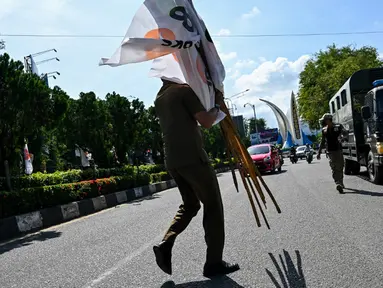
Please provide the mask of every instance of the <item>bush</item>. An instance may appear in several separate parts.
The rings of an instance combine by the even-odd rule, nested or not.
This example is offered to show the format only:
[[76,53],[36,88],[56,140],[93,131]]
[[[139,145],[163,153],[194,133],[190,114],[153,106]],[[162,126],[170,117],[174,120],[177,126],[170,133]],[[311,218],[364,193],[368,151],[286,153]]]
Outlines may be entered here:
[[164,165],[142,165],[138,168],[142,171],[144,171],[150,174],[154,174],[166,171],[166,169]]
[[228,167],[230,167],[230,164],[235,164],[235,159],[233,158],[231,159],[229,160],[231,161],[223,161],[220,159],[215,159],[212,161],[212,165],[214,168],[215,169],[220,169]]
[[[19,190],[25,188],[29,188],[47,186],[62,184],[73,183],[89,180],[93,180],[103,178],[107,178],[115,176],[120,176],[137,175],[137,168],[132,166],[125,166],[121,168],[101,169],[92,170],[94,169],[80,170],[71,170],[63,172],[56,172],[49,174],[38,172],[29,176],[15,177],[11,177],[11,183],[13,190]],[[139,174],[143,174],[140,179],[144,178],[144,181],[150,181],[150,174],[164,171],[164,165],[143,165],[138,168]],[[6,190],[6,180],[3,176],[0,180],[0,190]]]
[[[146,165],[138,167],[128,166],[120,168],[90,170],[72,170],[64,172],[56,172],[51,174],[35,173],[30,176],[16,177],[12,178],[13,192],[9,192],[5,191],[5,179],[0,179],[0,218],[26,213],[58,205],[61,205],[88,198],[91,198],[146,185],[150,183],[156,183],[171,180],[172,178],[170,174],[164,171],[164,165]],[[212,164],[215,169],[229,166],[230,162],[217,159]],[[94,177],[99,178],[94,181]]]
[[167,172],[162,172],[153,174],[150,175],[151,179],[151,183],[156,183],[171,180],[172,178],[172,176]]
[[141,186],[148,185],[150,181],[150,176],[146,173],[136,175],[137,177],[131,175],[127,176],[115,176],[108,178],[93,180],[83,181],[75,183],[52,185],[39,187],[27,188],[12,192],[0,191],[0,198],[1,202],[0,209],[0,216],[2,218],[30,212],[37,210],[54,206],[61,205],[88,198],[92,198],[101,195],[105,195]]

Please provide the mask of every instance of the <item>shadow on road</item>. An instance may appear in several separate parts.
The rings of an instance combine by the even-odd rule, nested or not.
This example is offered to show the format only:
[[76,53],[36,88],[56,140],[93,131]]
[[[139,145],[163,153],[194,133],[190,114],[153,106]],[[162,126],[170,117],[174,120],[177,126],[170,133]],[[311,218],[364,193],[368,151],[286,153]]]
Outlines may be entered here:
[[[349,188],[345,188],[344,194],[356,194],[369,196],[378,197],[383,197],[383,192],[376,192],[361,190]],[[347,191],[351,191],[352,192],[347,192]]]
[[154,194],[154,195],[149,196],[138,199],[130,202],[129,204],[138,205],[142,204],[141,203],[141,202],[150,200],[154,200],[160,198],[162,198],[158,195]]
[[25,238],[17,240],[8,244],[3,244],[5,245],[0,246],[0,255],[15,249],[20,248],[31,245],[35,242],[41,242],[55,238],[57,238],[61,236],[62,232],[52,231],[48,231],[46,232],[41,232],[35,235],[29,236]]
[[160,287],[163,288],[244,288],[244,286],[239,285],[239,284],[230,278],[226,276],[223,276],[223,277],[211,279],[212,280],[200,281],[191,282],[180,284],[176,284],[172,281],[169,281],[165,283]]
[[304,276],[302,266],[302,261],[300,253],[298,250],[295,250],[297,261],[297,266],[296,268],[291,257],[287,251],[283,250],[284,258],[279,253],[279,259],[281,263],[281,267],[280,265],[275,257],[272,253],[268,253],[278,273],[281,284],[272,273],[267,269],[265,269],[271,280],[277,288],[307,288],[306,282]]
[[261,176],[264,177],[275,175],[286,173],[288,171],[285,169],[283,169],[279,172],[277,171],[273,173],[267,172],[269,173],[261,173]]

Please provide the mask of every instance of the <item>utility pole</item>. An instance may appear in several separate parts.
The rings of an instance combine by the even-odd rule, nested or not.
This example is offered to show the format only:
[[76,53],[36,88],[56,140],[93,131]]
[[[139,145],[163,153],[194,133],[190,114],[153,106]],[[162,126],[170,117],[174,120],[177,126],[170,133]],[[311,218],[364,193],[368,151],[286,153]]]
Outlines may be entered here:
[[244,109],[248,104],[253,110],[253,114],[254,116],[255,128],[257,134],[258,132],[257,121],[256,114],[255,105],[253,104],[247,103],[244,105]]

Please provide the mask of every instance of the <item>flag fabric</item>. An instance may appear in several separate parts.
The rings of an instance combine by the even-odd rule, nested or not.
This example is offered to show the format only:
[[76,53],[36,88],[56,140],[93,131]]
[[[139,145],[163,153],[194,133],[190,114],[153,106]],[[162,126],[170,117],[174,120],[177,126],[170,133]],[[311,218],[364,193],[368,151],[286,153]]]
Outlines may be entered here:
[[[192,0],[146,0],[136,13],[120,46],[110,58],[102,58],[100,64],[114,67],[127,64],[154,60],[149,75],[181,84],[187,83],[199,98],[206,110],[213,108],[215,104],[215,89],[224,92],[223,82],[225,78],[225,70],[212,40],[204,22],[195,9]],[[221,110],[215,124],[221,121],[226,116]]]
[[24,148],[24,152],[25,170],[25,174],[30,175],[34,172],[33,171],[32,159],[31,159],[27,144],[25,144]]

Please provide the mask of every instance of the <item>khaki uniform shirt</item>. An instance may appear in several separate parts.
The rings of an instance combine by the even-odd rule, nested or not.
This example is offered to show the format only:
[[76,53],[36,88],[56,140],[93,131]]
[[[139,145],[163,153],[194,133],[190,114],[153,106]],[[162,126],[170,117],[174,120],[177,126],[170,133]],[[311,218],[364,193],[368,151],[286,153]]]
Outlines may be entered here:
[[163,137],[165,157],[165,163],[168,169],[174,169],[185,166],[200,163],[207,163],[209,159],[203,147],[203,141],[201,131],[194,117],[195,114],[202,111],[206,111],[199,99],[190,86],[178,84],[163,80],[164,84],[158,93],[155,102],[155,107],[156,113],[159,119]]

